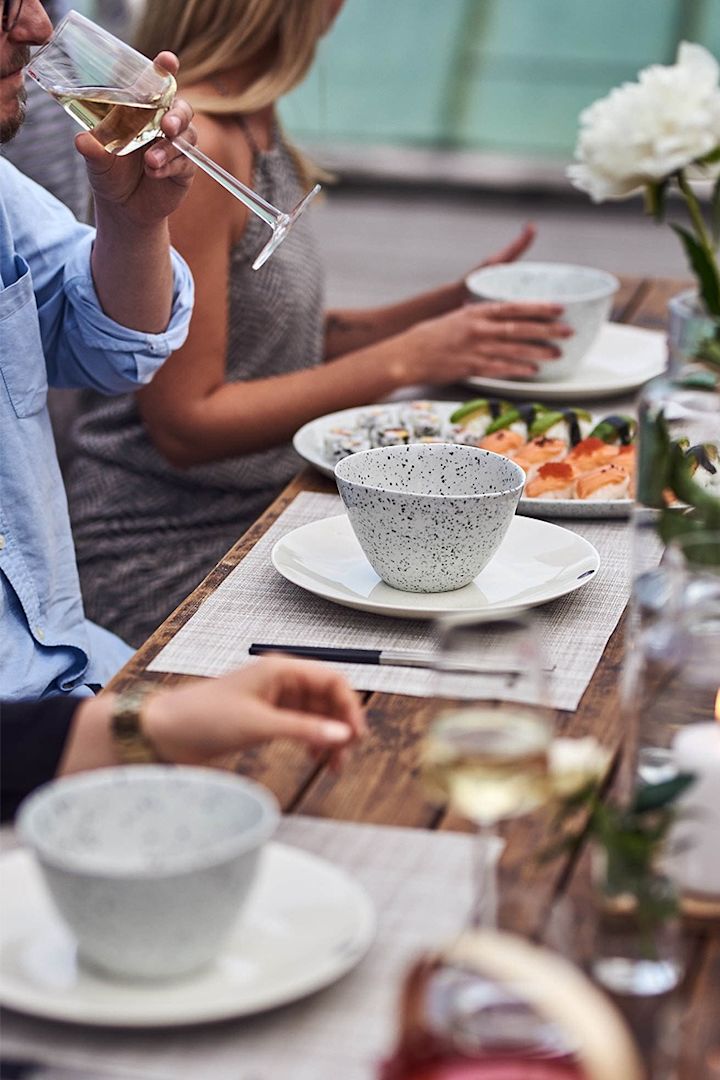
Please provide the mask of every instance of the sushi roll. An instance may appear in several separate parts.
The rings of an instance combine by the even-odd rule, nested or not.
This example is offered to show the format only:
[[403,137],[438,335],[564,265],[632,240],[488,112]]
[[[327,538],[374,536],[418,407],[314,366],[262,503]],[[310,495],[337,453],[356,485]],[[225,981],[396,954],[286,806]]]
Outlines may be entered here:
[[707,490],[720,490],[720,455],[718,449],[714,444],[706,443],[690,447],[686,452],[685,456],[689,463],[692,478],[696,484]]
[[383,447],[399,445],[408,445],[411,441],[411,434],[406,427],[395,426],[376,430],[375,434],[374,445],[379,447]]
[[590,413],[584,410],[568,408],[561,410],[546,410],[536,415],[529,429],[530,437],[544,436],[550,438],[562,438],[568,446],[575,447],[590,431],[592,420]]
[[525,440],[532,438],[531,429],[536,420],[547,411],[544,406],[536,403],[530,403],[513,406],[508,406],[487,426],[485,434],[490,435],[502,430],[512,431],[523,436]]
[[430,402],[424,401],[412,402],[400,409],[399,424],[409,430],[415,438],[441,436],[443,432],[443,421]]
[[359,451],[370,449],[371,444],[366,434],[361,431],[345,428],[332,428],[324,435],[324,454],[326,459],[334,464],[346,457]]
[[637,430],[637,420],[627,415],[609,415],[602,420],[590,431],[590,436],[600,439],[605,442],[623,445],[628,445],[634,441]]
[[471,438],[481,439],[486,433],[490,424],[503,412],[509,407],[507,403],[493,398],[475,399],[462,405],[451,414],[449,419],[455,434],[455,441],[465,441]]
[[574,492],[574,483],[577,478],[577,473],[574,467],[565,461],[551,462],[541,466],[533,479],[526,484],[524,493],[525,497],[551,500],[572,499]]
[[617,500],[629,498],[630,482],[630,475],[622,468],[613,464],[609,464],[579,477],[575,483],[575,498],[588,501]]
[[364,431],[372,442],[376,432],[379,429],[394,427],[397,423],[397,416],[394,411],[385,407],[375,407],[361,411],[356,418],[356,426]]

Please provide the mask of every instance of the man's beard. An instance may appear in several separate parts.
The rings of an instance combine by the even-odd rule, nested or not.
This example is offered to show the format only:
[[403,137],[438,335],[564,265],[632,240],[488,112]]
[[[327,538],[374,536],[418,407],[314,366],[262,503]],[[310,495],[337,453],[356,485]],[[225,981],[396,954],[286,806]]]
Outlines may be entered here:
[[[26,90],[23,85],[16,96],[16,112],[11,116],[0,118],[0,144],[10,141],[16,135],[22,124],[25,117]],[[0,77],[7,75],[26,65],[30,59],[30,46],[23,46],[15,51],[4,68],[0,70]]]

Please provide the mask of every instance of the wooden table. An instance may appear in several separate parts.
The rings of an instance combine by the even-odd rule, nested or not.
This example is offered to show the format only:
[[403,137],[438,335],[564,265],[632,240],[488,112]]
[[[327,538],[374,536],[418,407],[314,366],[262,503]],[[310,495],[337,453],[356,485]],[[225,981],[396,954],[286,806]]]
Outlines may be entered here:
[[[462,830],[467,826],[451,812],[427,802],[417,776],[417,744],[428,723],[429,707],[422,699],[379,693],[365,695],[371,734],[353,756],[352,766],[339,776],[330,772],[323,762],[311,762],[303,751],[287,743],[277,743],[239,756],[237,768],[273,789],[285,811],[344,820],[442,830]],[[717,925],[696,925],[689,932],[689,966],[684,992],[683,1080],[720,1077],[720,939]],[[543,844],[545,824],[541,814],[516,821],[506,830],[507,846],[503,860],[503,875],[521,888],[528,901],[514,920],[517,931],[539,936],[559,895],[581,888],[587,861],[584,851],[541,867],[529,854]],[[334,492],[334,484],[307,468],[289,485],[192,594],[149,639],[111,683],[111,689],[122,689],[141,677],[165,685],[176,684],[185,677],[145,671],[148,664],[246,554],[300,491]],[[602,660],[576,712],[557,712],[557,732],[575,737],[593,733],[618,756],[624,738],[617,693],[623,657],[624,618],[609,641]],[[624,278],[613,315],[614,320],[657,329],[664,328],[667,300],[687,283]],[[717,1042],[715,1066],[704,1060],[713,1037]],[[650,1039],[652,1027],[645,1017],[640,1024],[640,1035]]]

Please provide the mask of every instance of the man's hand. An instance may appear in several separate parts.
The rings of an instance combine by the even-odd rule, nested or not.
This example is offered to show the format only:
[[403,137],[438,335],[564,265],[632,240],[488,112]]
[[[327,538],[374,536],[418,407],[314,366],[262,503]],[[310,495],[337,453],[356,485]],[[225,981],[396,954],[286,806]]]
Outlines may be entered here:
[[[141,226],[151,226],[162,222],[180,205],[192,181],[195,167],[167,140],[181,134],[191,143],[197,140],[191,124],[193,113],[191,105],[177,97],[172,106],[162,118],[161,127],[168,139],[158,139],[146,148],[124,156],[109,154],[89,132],[76,137],[76,147],[85,159],[91,186],[98,208],[129,223]],[[161,52],[154,62],[174,76],[180,64],[172,52]]]

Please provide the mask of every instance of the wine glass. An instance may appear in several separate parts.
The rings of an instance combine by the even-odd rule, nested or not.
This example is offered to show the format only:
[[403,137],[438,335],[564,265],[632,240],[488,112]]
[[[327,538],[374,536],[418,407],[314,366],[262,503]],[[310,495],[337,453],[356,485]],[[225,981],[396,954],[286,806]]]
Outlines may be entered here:
[[488,928],[498,925],[497,867],[503,843],[497,832],[498,823],[533,811],[547,800],[549,792],[548,759],[553,727],[547,703],[546,671],[538,639],[538,632],[527,613],[521,612],[500,618],[452,617],[439,623],[439,642],[434,665],[435,716],[422,747],[423,774],[429,793],[450,801],[450,807],[475,824],[479,834],[477,891],[471,918],[472,925]]
[[[80,126],[91,133],[108,152],[120,156],[129,153],[159,137],[165,137],[160,127],[161,119],[173,102],[177,88],[174,77],[156,64],[76,11],[71,11],[58,25],[49,41],[36,51],[26,69],[28,74],[57,101]],[[316,184],[293,209],[286,213],[279,210],[216,163],[180,134],[168,141],[270,226],[273,235],[253,262],[253,269],[259,269],[283,240],[321,187]]]

